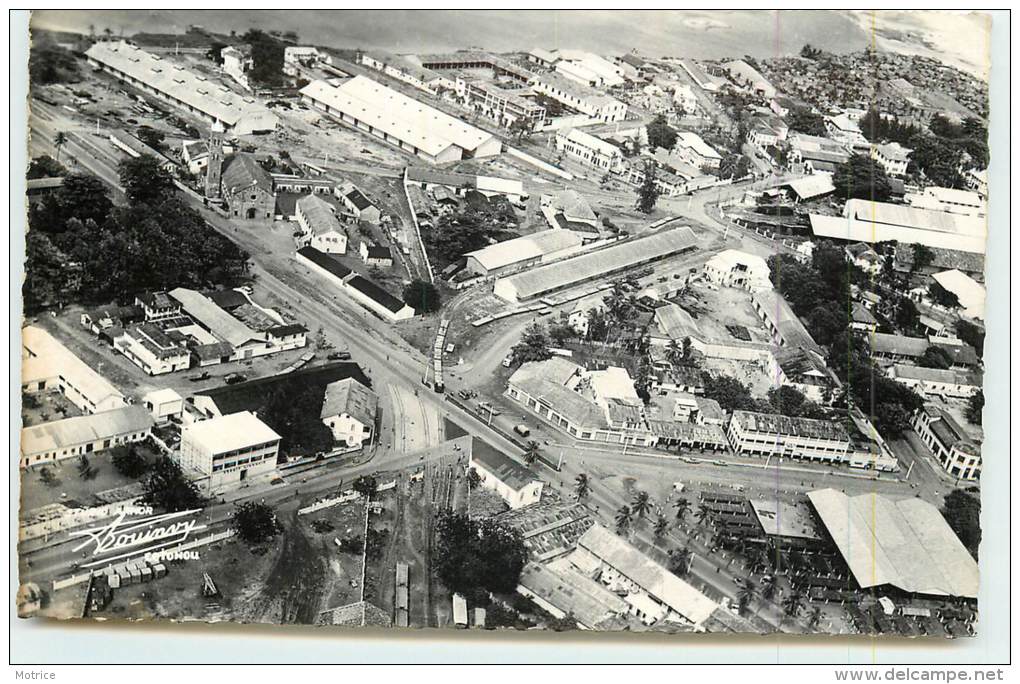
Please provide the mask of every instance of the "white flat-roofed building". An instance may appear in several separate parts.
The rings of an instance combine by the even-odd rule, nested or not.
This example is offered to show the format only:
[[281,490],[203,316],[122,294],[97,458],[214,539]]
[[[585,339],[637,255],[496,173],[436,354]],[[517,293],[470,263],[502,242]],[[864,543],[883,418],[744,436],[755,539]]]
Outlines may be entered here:
[[546,117],[546,109],[532,98],[530,90],[515,88],[507,88],[479,79],[458,77],[455,85],[465,104],[504,127],[508,127],[519,121],[524,121],[533,130],[542,124]]
[[154,419],[143,406],[128,405],[87,415],[67,418],[24,428],[21,433],[21,448],[20,467],[25,468],[102,451],[118,445],[142,441],[150,434]]
[[90,65],[109,73],[120,80],[213,123],[218,121],[228,130],[236,135],[275,130],[279,122],[278,116],[251,97],[238,95],[226,87],[210,82],[205,76],[197,75],[161,56],[149,53],[126,42],[101,41],[93,44],[85,53]]
[[696,250],[698,243],[693,231],[687,227],[680,227],[618,243],[552,264],[548,264],[517,274],[498,279],[492,288],[495,294],[506,301],[517,302],[543,296],[567,287],[599,279],[610,279],[614,274],[664,259]]
[[933,274],[932,278],[946,290],[956,295],[961,309],[966,317],[978,319],[983,319],[986,297],[985,287],[966,274],[956,269],[952,269]]
[[298,200],[296,204],[296,218],[305,235],[304,239],[305,243],[325,253],[340,254],[346,254],[348,240],[345,230],[334,212],[332,205],[315,195],[309,195]]
[[823,462],[849,462],[851,444],[849,434],[840,423],[832,421],[790,417],[777,414],[769,414],[745,411],[734,411],[727,429],[727,437],[731,447],[737,454],[770,457],[784,457]]
[[706,168],[718,169],[721,159],[721,155],[698,135],[688,131],[682,131],[677,133],[677,140],[674,148],[677,153],[689,163],[699,169]]
[[496,492],[511,509],[517,509],[540,501],[544,483],[527,467],[484,443],[479,444],[478,438],[473,438],[468,468],[474,468],[480,477],[482,486]]
[[981,377],[976,373],[946,369],[929,368],[902,364],[893,364],[887,371],[888,376],[892,379],[925,395],[959,399],[968,398],[981,389]]
[[620,148],[583,131],[573,128],[568,128],[558,132],[556,136],[556,149],[572,160],[584,165],[607,171],[617,171],[623,161],[623,154]]
[[363,76],[359,75],[336,88],[323,81],[313,81],[300,91],[304,101],[338,120],[401,149],[435,163],[454,161],[466,158],[479,158],[499,155],[503,143],[491,134]]
[[810,491],[807,496],[861,589],[888,586],[913,594],[977,598],[979,579],[978,565],[937,509],[925,501],[916,497],[895,501],[880,495],[871,493],[850,497],[834,489]]
[[871,157],[883,167],[887,174],[895,176],[901,176],[905,175],[912,150],[901,145],[895,142],[885,144],[875,145],[871,145]]
[[719,253],[706,262],[704,269],[705,274],[712,282],[726,286],[742,288],[752,292],[762,289],[771,289],[770,270],[766,262],[762,257],[737,250],[729,249]]
[[582,245],[583,241],[581,234],[568,230],[550,229],[497,243],[466,254],[466,269],[483,276],[494,276],[553,260],[566,255]]
[[980,478],[981,464],[981,447],[963,427],[947,412],[932,404],[927,404],[913,414],[911,426],[923,442],[931,451],[939,463],[947,473],[962,480],[976,480]]
[[26,326],[22,331],[22,356],[21,381],[22,391],[28,393],[56,390],[85,414],[91,414],[124,407],[127,403],[122,393],[107,380],[70,351],[47,331],[37,326]]
[[811,229],[816,236],[871,244],[890,241],[981,254],[985,252],[987,233],[987,222],[982,218],[861,199],[847,200],[842,217],[810,215]]
[[184,409],[184,400],[175,390],[168,388],[150,391],[142,397],[142,404],[150,413],[157,424],[164,424],[182,416]]
[[696,588],[657,563],[619,536],[597,523],[590,528],[579,538],[576,551],[570,557],[571,562],[589,576],[594,577],[620,596],[630,607],[629,612],[649,625],[668,618],[681,619],[697,628],[713,614],[719,606]]
[[281,437],[248,410],[193,423],[182,428],[180,447],[180,464],[185,468],[209,476],[208,487],[213,490],[275,471]]
[[378,397],[373,391],[353,378],[347,378],[330,383],[326,388],[323,405],[320,412],[320,419],[332,432],[334,441],[343,443],[350,447],[362,446],[366,441],[370,440],[374,432],[376,414],[378,406]]

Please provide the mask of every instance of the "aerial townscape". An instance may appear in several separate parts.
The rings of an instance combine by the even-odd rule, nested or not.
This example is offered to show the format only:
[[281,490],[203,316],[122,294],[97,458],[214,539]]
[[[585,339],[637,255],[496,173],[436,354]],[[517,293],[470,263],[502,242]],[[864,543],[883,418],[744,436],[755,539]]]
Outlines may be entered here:
[[357,45],[316,45],[294,32],[255,28],[124,31],[98,22],[80,32],[35,28],[31,44],[25,281],[23,290],[18,613],[30,617],[516,630],[973,636],[977,629],[987,205],[987,82],[931,57],[872,48],[835,54],[810,44],[789,55],[708,59],[642,50],[593,52],[564,45],[525,45],[519,50],[386,51]]

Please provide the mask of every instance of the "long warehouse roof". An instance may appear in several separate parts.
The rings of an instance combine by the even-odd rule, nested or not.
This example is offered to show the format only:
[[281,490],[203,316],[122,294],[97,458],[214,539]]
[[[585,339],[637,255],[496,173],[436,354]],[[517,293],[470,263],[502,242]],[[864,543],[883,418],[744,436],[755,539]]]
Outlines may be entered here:
[[247,113],[265,113],[269,112],[253,98],[245,97],[235,93],[225,86],[211,82],[204,77],[195,74],[177,64],[125,42],[97,42],[88,49],[86,56],[152,87],[230,126],[234,125]]
[[697,240],[690,227],[680,227],[652,235],[631,240],[569,259],[501,279],[512,284],[518,298],[524,299],[605,274],[619,271],[657,258],[664,258],[697,245]]
[[859,585],[864,588],[889,584],[908,592],[972,598],[977,597],[979,578],[978,565],[934,506],[918,498],[894,501],[875,494],[866,494],[850,497],[832,488],[810,492],[808,496]]
[[987,234],[986,220],[982,217],[966,216],[952,213],[857,199],[851,199],[846,204],[843,217],[835,217],[810,214],[811,229],[816,236],[872,243],[893,240],[904,243],[923,244],[928,246],[974,253],[984,253]]
[[491,134],[363,76],[357,76],[338,87],[317,80],[304,87],[300,93],[355,118],[395,138],[435,156],[452,145],[471,151],[494,138]]

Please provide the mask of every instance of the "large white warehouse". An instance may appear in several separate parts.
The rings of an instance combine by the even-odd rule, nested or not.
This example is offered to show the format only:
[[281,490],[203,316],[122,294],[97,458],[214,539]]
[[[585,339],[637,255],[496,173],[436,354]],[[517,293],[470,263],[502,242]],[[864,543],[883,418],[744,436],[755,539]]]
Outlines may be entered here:
[[336,87],[322,81],[315,81],[302,88],[301,94],[304,101],[338,120],[434,163],[450,162],[466,158],[497,156],[501,151],[501,141],[489,133],[363,76],[358,76]]

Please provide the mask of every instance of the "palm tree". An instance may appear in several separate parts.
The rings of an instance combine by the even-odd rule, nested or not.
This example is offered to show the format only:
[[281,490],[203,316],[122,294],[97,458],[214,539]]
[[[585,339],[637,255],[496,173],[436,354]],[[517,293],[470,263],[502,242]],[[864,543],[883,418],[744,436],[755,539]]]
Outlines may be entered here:
[[752,580],[745,578],[738,583],[737,599],[739,612],[743,614],[747,608],[757,597],[757,588]]
[[683,355],[683,349],[680,342],[673,338],[668,345],[666,351],[666,356],[672,365],[678,365],[679,362]]
[[523,457],[525,462],[529,465],[533,464],[538,460],[539,454],[539,443],[531,439],[527,444]]
[[798,614],[802,607],[803,601],[803,596],[801,592],[798,588],[794,587],[783,599],[782,604],[784,612],[787,616],[794,617]]
[[678,550],[671,555],[670,569],[675,575],[683,577],[689,574],[689,570],[693,557],[693,555],[689,549],[685,547]]
[[655,523],[653,530],[654,535],[656,539],[662,539],[668,531],[669,527],[669,522],[667,518],[660,514]]
[[684,497],[680,497],[673,504],[676,511],[676,519],[682,523],[690,511],[690,503],[688,499]]
[[761,596],[766,600],[771,600],[775,593],[777,587],[775,577],[771,575],[768,575],[762,579],[761,586]]
[[651,509],[652,504],[649,496],[646,491],[640,491],[635,494],[632,504],[633,513],[639,517],[643,518],[647,512]]
[[633,519],[633,515],[629,506],[623,505],[618,510],[615,517],[617,532],[622,534],[629,530],[631,524]]
[[713,513],[712,509],[705,503],[700,503],[696,512],[695,516],[699,524],[703,525],[707,520],[711,520]]
[[67,135],[62,131],[58,131],[55,137],[53,142],[56,148],[57,154],[57,161],[60,162],[61,149],[68,141]]
[[577,500],[586,499],[590,493],[590,483],[589,476],[584,473],[580,473],[575,479],[575,485],[574,490]]
[[808,615],[807,622],[809,628],[814,629],[817,627],[823,615],[822,607],[818,606],[815,606]]

